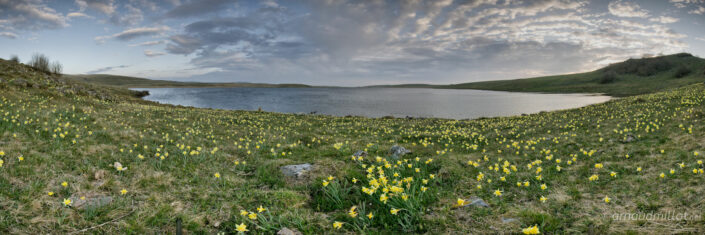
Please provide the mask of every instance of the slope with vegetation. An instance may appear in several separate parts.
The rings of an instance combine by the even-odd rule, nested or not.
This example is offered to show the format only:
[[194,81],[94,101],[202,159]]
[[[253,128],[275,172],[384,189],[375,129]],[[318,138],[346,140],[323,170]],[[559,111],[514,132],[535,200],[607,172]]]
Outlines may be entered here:
[[[697,84],[658,93],[624,98],[582,108],[523,116],[468,120],[418,119],[382,119],[202,109],[155,104],[141,100],[125,89],[80,83],[48,74],[14,62],[0,60],[0,199],[0,234],[76,233],[174,233],[178,220],[189,233],[275,233],[285,227],[308,234],[341,233],[402,233],[459,234],[540,232],[549,234],[570,233],[705,233],[703,194],[705,142],[705,85]],[[674,221],[618,220],[620,213],[672,213],[690,213]],[[311,163],[315,168],[298,179],[281,175],[281,165]],[[397,143],[412,151],[398,159],[389,156],[388,149]],[[359,150],[366,150],[369,156],[350,157]]]
[[604,68],[591,72],[521,79],[466,83],[447,85],[432,85],[414,84],[386,86],[387,87],[414,87],[460,89],[472,89],[506,91],[525,92],[570,93],[602,93],[613,96],[627,96],[651,93],[681,87],[700,82],[705,82],[705,59],[699,58],[687,53],[681,53],[672,55],[638,59],[630,59],[626,61],[610,65]]

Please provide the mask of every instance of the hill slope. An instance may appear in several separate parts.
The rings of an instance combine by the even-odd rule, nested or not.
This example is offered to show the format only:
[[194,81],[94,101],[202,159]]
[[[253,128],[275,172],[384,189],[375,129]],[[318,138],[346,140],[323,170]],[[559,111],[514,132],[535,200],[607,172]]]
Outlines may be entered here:
[[[274,234],[284,227],[309,234],[516,234],[533,225],[544,234],[590,233],[599,234],[637,234],[704,233],[705,155],[705,84],[697,84],[658,93],[624,98],[576,109],[519,116],[471,120],[362,118],[203,109],[156,104],[133,97],[127,89],[80,83],[41,73],[22,65],[0,60],[0,234],[132,234],[173,233],[179,220],[188,234],[235,234],[239,228],[253,234]],[[310,163],[315,167],[298,177],[283,175],[280,166]],[[637,220],[618,217],[624,213],[680,216],[678,220]],[[388,152],[397,143],[412,151],[396,160]],[[351,160],[356,150],[365,150],[369,155]],[[482,199],[488,207],[475,207],[474,199]]]
[[459,89],[472,89],[506,91],[525,92],[570,93],[602,93],[613,96],[627,96],[650,93],[679,87],[705,81],[705,60],[685,53],[651,58],[633,59],[611,65],[595,71],[582,73],[509,80],[479,82],[444,85],[435,85],[407,84],[388,86],[384,87],[413,87]]
[[161,80],[156,80],[141,78],[125,76],[102,74],[83,74],[81,75],[64,75],[65,78],[75,81],[104,85],[132,88],[170,87],[312,87],[304,84],[276,84],[254,83],[211,83],[189,82],[184,82]]

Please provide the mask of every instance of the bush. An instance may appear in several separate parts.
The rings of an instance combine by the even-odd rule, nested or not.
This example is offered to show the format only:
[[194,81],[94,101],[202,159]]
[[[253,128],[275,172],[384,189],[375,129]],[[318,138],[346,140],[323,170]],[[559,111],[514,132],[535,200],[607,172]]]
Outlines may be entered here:
[[603,75],[600,79],[600,83],[602,84],[606,84],[615,82],[617,78],[617,74],[613,71],[609,71],[604,74]]
[[17,55],[12,55],[10,59],[10,61],[14,61],[13,62],[19,63],[20,61]]
[[28,64],[29,65],[34,68],[40,71],[45,72],[50,72],[50,67],[49,60],[45,55],[41,54],[34,54]]
[[31,59],[28,63],[28,65],[40,71],[47,73],[53,73],[59,75],[62,73],[63,67],[58,61],[56,61],[50,64],[48,57],[42,54],[34,54]]
[[57,75],[60,75],[62,72],[63,66],[58,62],[56,61],[51,64],[51,72]]
[[674,75],[675,78],[681,78],[686,76],[690,74],[693,71],[688,68],[684,66],[682,66],[677,69],[675,74]]

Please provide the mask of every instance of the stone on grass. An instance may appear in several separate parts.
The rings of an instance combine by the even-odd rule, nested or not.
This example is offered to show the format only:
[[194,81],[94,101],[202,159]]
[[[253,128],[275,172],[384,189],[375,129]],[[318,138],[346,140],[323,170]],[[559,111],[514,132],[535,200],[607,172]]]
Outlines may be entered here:
[[303,163],[305,164],[292,165],[288,165],[280,167],[280,170],[282,174],[289,177],[293,177],[298,178],[305,174],[307,172],[311,170],[312,170],[313,165],[312,165],[308,163]]
[[301,235],[302,233],[294,229],[294,230],[285,227],[283,228],[277,232],[277,235]]
[[473,197],[465,201],[470,202],[463,206],[466,207],[471,206],[476,207],[489,207],[489,203],[488,205],[483,199],[477,197]]
[[92,196],[87,196],[83,199],[81,199],[79,195],[74,195],[69,198],[71,201],[71,207],[79,209],[84,208],[98,208],[107,205],[111,203],[113,199],[111,196],[102,196],[98,195]]
[[628,134],[623,140],[622,142],[624,143],[628,143],[633,142],[637,140],[638,140],[634,135],[630,134]]
[[369,154],[365,151],[361,150],[358,151],[353,154],[353,156],[358,157],[365,157]]
[[389,149],[389,155],[394,159],[398,159],[402,156],[406,154],[411,153],[411,151],[403,147],[398,145],[395,145]]

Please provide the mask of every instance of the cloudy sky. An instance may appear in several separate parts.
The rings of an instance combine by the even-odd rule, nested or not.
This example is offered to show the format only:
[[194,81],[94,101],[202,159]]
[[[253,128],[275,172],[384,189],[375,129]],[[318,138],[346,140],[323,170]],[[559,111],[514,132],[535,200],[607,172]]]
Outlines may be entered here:
[[17,54],[25,62],[33,53],[40,52],[63,63],[66,73],[105,73],[161,79],[230,82],[302,83],[321,85],[355,85],[413,83],[431,83],[438,84],[516,78],[587,71],[628,58],[686,52],[705,58],[705,0],[663,0],[659,1],[615,0],[593,1],[531,0],[448,0],[424,1],[420,0],[392,1],[315,0],[307,1],[274,0],[264,1],[225,0],[0,0],[0,57],[7,58]]

